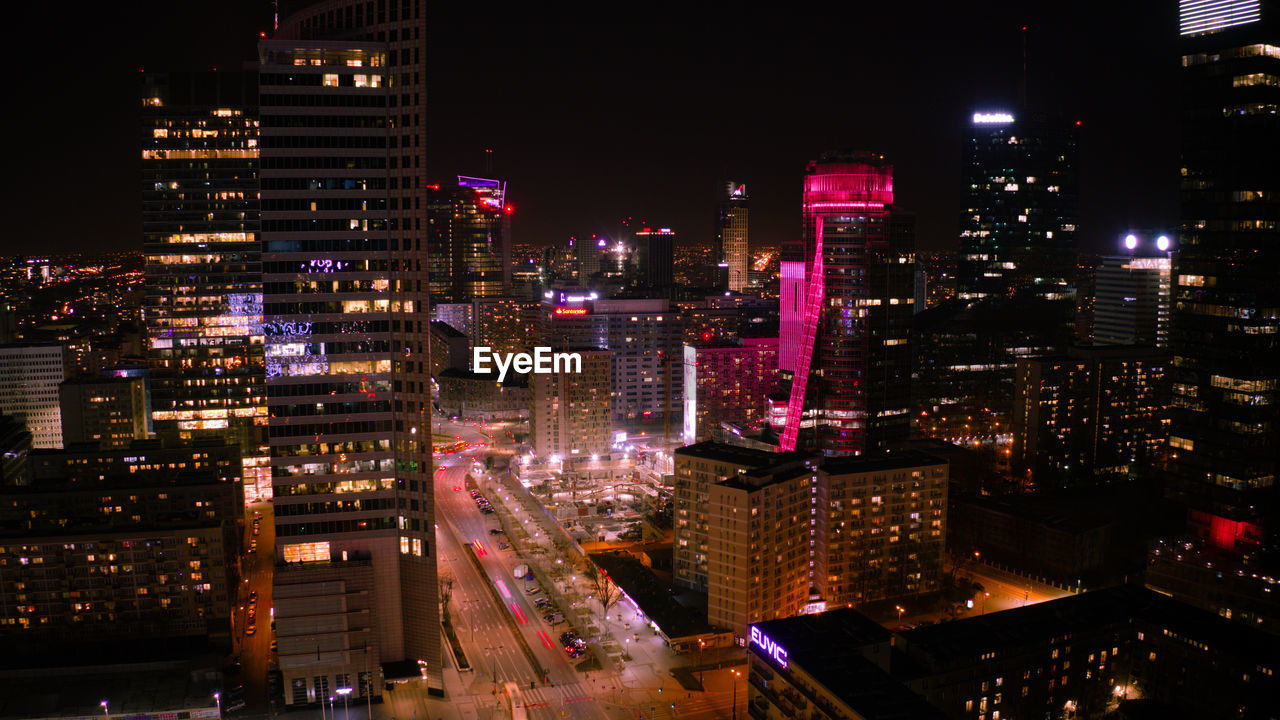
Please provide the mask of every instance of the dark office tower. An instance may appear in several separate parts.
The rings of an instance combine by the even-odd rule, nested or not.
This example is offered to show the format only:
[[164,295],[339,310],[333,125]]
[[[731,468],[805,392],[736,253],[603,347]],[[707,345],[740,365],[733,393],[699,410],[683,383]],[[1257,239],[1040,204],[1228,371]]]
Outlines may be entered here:
[[[422,192],[414,121],[406,119],[403,61],[415,51],[375,40],[385,25],[368,31],[369,41],[265,40],[260,44],[264,324],[276,535],[275,610],[286,704],[310,703],[340,687],[353,687],[353,697],[382,693],[383,680],[419,674],[419,665],[439,682],[439,648],[429,444],[429,419],[423,416],[430,355],[427,340],[425,266],[419,271],[425,228],[411,189]],[[340,595],[367,592],[367,613],[353,615],[335,604]],[[353,22],[350,12],[329,10],[311,20]],[[292,20],[294,29],[309,27],[307,10]],[[400,22],[396,38],[416,29]],[[316,639],[317,622],[333,629]]]
[[1189,520],[1203,536],[1224,549],[1244,551],[1275,539],[1276,480],[1280,439],[1277,392],[1280,386],[1280,281],[1280,113],[1280,3],[1252,1],[1206,3],[1186,0],[1179,5],[1182,60],[1181,232],[1175,266],[1174,312],[1170,346],[1174,356],[1170,372],[1172,383],[1170,489],[1189,506]]
[[590,287],[593,280],[602,270],[606,252],[607,242],[606,238],[593,237],[589,240],[581,240],[571,239],[571,245],[575,248],[578,267],[578,284],[583,287]]
[[185,439],[234,437],[247,454],[257,455],[265,442],[266,408],[264,398],[259,211],[258,87],[256,73],[200,72],[143,75],[143,236],[145,276],[144,319],[147,333],[154,429],[161,438]]
[[[911,236],[907,231],[891,232],[892,167],[880,154],[829,154],[809,164],[804,181],[802,241],[784,247],[781,288],[781,345],[779,366],[787,399],[785,424],[781,437],[781,449],[816,448],[829,455],[854,455],[891,445],[904,425],[895,419],[907,415],[905,378],[910,376],[909,335],[915,266],[904,261],[901,270],[889,267],[903,257],[897,243]],[[902,398],[898,398],[897,378],[903,379]]]
[[726,265],[728,277],[728,289],[735,292],[740,292],[747,286],[749,278],[748,194],[745,184],[729,181],[721,188],[716,229],[717,253],[717,261]]
[[1076,255],[1077,194],[1076,183],[1077,151],[1077,125],[1031,115],[1017,118],[1005,112],[973,114],[964,170],[966,208],[960,237],[959,292],[960,298],[1030,294],[1047,299],[1061,299],[1072,294]]
[[670,228],[653,228],[646,227],[635,233],[635,243],[637,258],[637,275],[641,286],[647,289],[664,289],[672,287],[673,283],[675,233]]
[[433,302],[464,302],[472,299],[503,296],[510,284],[511,264],[510,220],[513,208],[505,202],[506,182],[498,180],[458,176],[456,185],[430,186],[427,191],[430,282]]

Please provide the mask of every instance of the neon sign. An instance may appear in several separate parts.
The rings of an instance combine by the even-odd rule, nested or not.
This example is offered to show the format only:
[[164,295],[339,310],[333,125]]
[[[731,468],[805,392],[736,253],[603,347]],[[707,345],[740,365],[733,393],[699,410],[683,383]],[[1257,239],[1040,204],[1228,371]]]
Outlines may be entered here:
[[1014,122],[1014,117],[1009,113],[1004,112],[986,113],[973,113],[972,120],[973,124],[1005,124]]
[[584,307],[558,307],[554,309],[554,316],[585,316],[589,314],[589,310]]
[[750,643],[758,646],[769,657],[777,664],[784,669],[788,667],[788,652],[774,641],[760,631],[758,627],[750,626]]

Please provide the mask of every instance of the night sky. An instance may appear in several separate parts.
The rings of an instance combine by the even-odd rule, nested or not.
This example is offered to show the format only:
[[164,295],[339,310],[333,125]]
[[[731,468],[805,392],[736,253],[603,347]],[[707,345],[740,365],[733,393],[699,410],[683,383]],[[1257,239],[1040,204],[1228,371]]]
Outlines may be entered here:
[[[752,197],[752,244],[775,244],[799,231],[800,183],[805,164],[827,148],[882,151],[894,163],[897,204],[917,212],[920,249],[956,248],[963,134],[972,110],[1020,108],[1024,24],[1027,32],[1029,105],[1081,120],[1082,249],[1100,249],[1129,228],[1172,227],[1177,221],[1177,60],[1174,0],[1131,3],[957,3],[942,7],[917,3],[842,3],[820,13],[814,4],[770,4],[775,14],[737,13],[732,3],[645,4],[628,18],[615,17],[610,4],[502,4],[429,3],[429,167],[434,180],[446,181],[454,174],[484,174],[484,148],[494,149],[493,173],[509,181],[509,200],[516,206],[515,241],[547,246],[570,236],[615,233],[626,216],[674,229],[686,242],[711,242],[717,180],[745,181]],[[0,253],[140,248],[138,69],[233,68],[254,57],[258,31],[268,28],[270,9],[266,2],[184,0],[80,5],[65,12],[17,4],[22,39],[11,92],[7,222]],[[803,14],[780,14],[792,5],[807,8]]]

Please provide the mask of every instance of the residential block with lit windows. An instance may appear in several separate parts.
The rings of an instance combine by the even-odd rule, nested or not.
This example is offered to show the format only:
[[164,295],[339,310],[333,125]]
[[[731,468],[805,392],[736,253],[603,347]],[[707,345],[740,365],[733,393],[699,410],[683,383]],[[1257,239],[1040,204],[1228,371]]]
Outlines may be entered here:
[[887,599],[905,598],[937,591],[942,583],[947,517],[948,461],[923,453],[912,451],[887,456],[827,459],[818,470],[815,485],[813,588],[829,606],[864,603]]
[[72,648],[96,642],[165,642],[179,638],[218,643],[223,651],[229,649],[239,543],[238,523],[243,505],[239,447],[213,438],[178,447],[166,447],[158,440],[137,441],[124,448],[35,449],[29,457],[29,483],[0,487],[0,598],[0,636],[13,652],[42,652],[45,646]]
[[609,454],[612,446],[612,360],[610,351],[596,350],[566,350],[565,353],[578,355],[581,359],[580,372],[530,373],[528,377],[530,403],[529,408],[529,426],[535,454],[540,458],[553,462],[564,461],[591,460]]
[[752,625],[748,639],[748,713],[756,720],[861,718],[867,720],[946,717],[955,720],[1010,720],[1031,717],[1110,717],[1124,701],[1138,701],[1125,709],[1150,711],[1150,717],[1263,718],[1272,717],[1280,652],[1270,638],[1143,588],[1123,585],[1005,611],[898,632],[886,630],[851,608]]
[[684,440],[688,443],[710,438],[723,421],[749,424],[762,422],[767,398],[776,388],[778,377],[778,338],[766,338],[744,338],[737,342],[707,342],[687,343],[683,346],[684,360],[683,364]]

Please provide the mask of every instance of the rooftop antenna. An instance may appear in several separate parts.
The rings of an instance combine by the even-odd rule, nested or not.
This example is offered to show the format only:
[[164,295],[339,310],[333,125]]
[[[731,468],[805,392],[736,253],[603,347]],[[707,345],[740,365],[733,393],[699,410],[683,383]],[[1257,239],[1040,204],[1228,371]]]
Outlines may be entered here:
[[493,150],[489,148],[484,149],[485,157],[484,163],[486,176],[492,175],[492,170]]
[[1022,25],[1022,77],[1021,90],[1022,108],[1024,112],[1027,110],[1028,100],[1027,80],[1028,70],[1028,26]]

